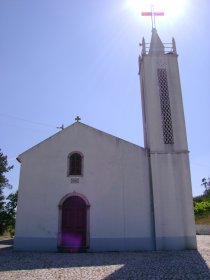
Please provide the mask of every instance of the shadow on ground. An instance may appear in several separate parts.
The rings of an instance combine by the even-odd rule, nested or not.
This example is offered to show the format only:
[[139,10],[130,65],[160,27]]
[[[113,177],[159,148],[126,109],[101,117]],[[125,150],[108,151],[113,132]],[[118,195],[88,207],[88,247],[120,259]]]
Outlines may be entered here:
[[[190,280],[194,279],[198,280],[199,279],[206,280],[210,279],[210,271],[203,258],[198,251],[184,251],[179,253],[175,252],[159,252],[151,254],[146,255],[145,254],[141,260],[125,262],[124,266],[107,277],[103,280],[126,279],[174,279],[181,280],[190,279]],[[126,275],[129,275],[129,278],[126,278]]]
[[[90,267],[109,266],[114,266],[110,275],[104,279],[108,280],[113,279],[203,279],[210,279],[210,274],[209,269],[199,252],[195,250],[183,251],[145,252],[128,252],[120,253],[116,252],[112,253],[76,253],[72,254],[68,253],[51,253],[15,252],[12,250],[2,248],[0,251],[0,271],[9,271],[28,270],[41,269]],[[12,244],[11,239],[6,241],[0,241],[0,246]]]

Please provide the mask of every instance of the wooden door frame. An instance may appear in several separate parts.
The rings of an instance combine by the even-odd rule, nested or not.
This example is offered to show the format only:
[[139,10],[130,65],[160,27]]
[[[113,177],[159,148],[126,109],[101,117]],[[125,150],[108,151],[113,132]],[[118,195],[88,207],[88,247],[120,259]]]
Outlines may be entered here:
[[87,221],[86,228],[86,248],[89,248],[90,232],[90,204],[87,198],[83,195],[74,191],[74,192],[68,194],[63,197],[60,201],[58,205],[58,232],[57,243],[57,247],[60,248],[62,247],[62,235],[61,237],[62,231],[62,208],[64,201],[70,197],[74,196],[78,196],[79,197],[85,202],[86,206],[86,216],[87,214],[86,221]]

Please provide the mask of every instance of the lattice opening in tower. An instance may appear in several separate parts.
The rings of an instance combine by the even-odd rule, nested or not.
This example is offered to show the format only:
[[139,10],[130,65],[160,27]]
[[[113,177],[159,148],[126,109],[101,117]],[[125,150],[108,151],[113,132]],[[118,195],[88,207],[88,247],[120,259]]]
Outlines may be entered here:
[[162,122],[163,134],[163,139],[165,144],[172,144],[174,143],[173,130],[172,124],[171,111],[169,94],[167,77],[167,73],[166,69],[162,68],[158,68],[160,69],[157,69],[158,80],[159,88],[160,99],[161,111]]

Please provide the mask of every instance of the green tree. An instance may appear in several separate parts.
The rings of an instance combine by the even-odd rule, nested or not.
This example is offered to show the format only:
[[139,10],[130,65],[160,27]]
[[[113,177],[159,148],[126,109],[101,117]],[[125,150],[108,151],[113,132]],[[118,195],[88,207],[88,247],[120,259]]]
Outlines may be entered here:
[[207,178],[203,178],[201,181],[201,185],[204,186],[204,190],[203,194],[193,198],[194,209],[195,219],[196,217],[196,222],[198,222],[200,223],[204,221],[205,223],[209,223],[210,222],[209,217],[210,219],[210,178],[206,179]]
[[5,206],[5,216],[6,224],[5,229],[9,232],[11,236],[14,236],[15,228],[16,213],[17,203],[18,195],[18,191],[14,192],[16,193],[12,193],[5,199],[7,200]]
[[206,197],[210,198],[210,178],[206,179],[207,178],[203,178],[202,181],[201,185],[203,185],[205,189],[203,195]]
[[11,190],[12,186],[9,184],[9,180],[6,178],[5,174],[10,171],[13,167],[14,166],[8,166],[7,156],[2,153],[0,148],[0,235],[2,235],[5,231],[7,226],[6,223],[6,215],[7,217],[5,210],[5,199],[4,192],[3,192],[5,188],[10,188]]

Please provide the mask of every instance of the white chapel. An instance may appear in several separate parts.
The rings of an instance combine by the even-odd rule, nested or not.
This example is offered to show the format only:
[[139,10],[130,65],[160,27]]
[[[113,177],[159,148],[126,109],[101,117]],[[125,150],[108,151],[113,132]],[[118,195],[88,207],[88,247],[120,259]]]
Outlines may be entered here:
[[18,156],[18,160],[21,164],[14,249],[19,250],[58,251],[68,252],[87,251],[91,252],[100,251],[178,250],[189,249],[196,249],[196,241],[189,162],[189,158],[184,115],[176,47],[174,38],[169,49],[162,42],[155,28],[153,28],[149,46],[142,40],[142,52],[139,58],[139,70],[142,104],[144,139],[144,147],[133,144],[82,123],[77,117],[76,122]]

